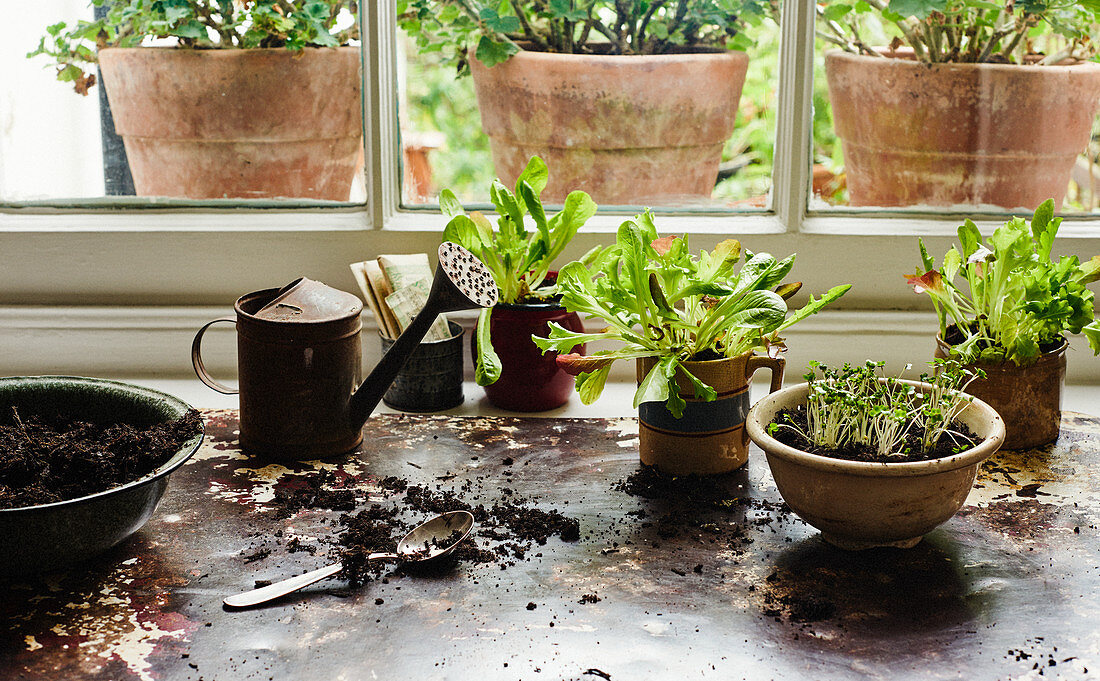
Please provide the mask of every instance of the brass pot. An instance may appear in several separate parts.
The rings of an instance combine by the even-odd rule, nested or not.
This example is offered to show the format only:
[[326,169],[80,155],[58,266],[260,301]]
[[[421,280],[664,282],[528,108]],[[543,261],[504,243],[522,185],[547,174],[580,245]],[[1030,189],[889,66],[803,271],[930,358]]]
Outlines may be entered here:
[[[749,381],[756,370],[767,366],[771,371],[771,393],[781,388],[785,363],[783,359],[755,355],[750,351],[736,357],[705,361],[685,361],[682,365],[697,378],[717,391],[717,399],[708,402],[695,398],[692,383],[680,371],[676,377],[680,395],[687,403],[681,418],[675,418],[664,402],[645,402],[639,406],[639,452],[642,463],[656,468],[664,473],[675,475],[697,474],[704,475],[730,472],[747,463],[749,440],[744,428],[746,414],[749,410]],[[660,358],[642,358],[637,361],[637,380],[641,382]]]
[[[1056,440],[1059,434],[1068,342],[1063,338],[1061,344],[1053,350],[1042,353],[1035,364],[1021,367],[1009,361],[998,363],[981,362],[970,364],[969,368],[981,368],[986,374],[986,379],[975,379],[967,389],[968,393],[989,404],[1004,419],[1006,430],[1004,449],[1025,449],[1041,446]],[[935,357],[944,358],[949,356],[951,346],[938,335]]]

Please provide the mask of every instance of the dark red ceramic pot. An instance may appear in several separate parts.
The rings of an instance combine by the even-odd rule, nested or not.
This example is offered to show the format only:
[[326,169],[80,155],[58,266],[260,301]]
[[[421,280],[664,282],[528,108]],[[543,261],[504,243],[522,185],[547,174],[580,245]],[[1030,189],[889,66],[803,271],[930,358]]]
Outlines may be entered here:
[[[558,353],[550,351],[544,355],[531,339],[532,334],[546,338],[549,334],[549,322],[554,322],[571,331],[582,332],[584,328],[580,317],[555,304],[499,304],[493,308],[490,320],[490,335],[494,349],[501,361],[503,371],[498,381],[484,388],[491,404],[502,409],[523,412],[545,411],[565,404],[573,390],[575,378],[557,367],[555,360]],[[476,361],[476,332],[472,337],[471,347]],[[581,345],[572,351],[584,354],[586,349]]]

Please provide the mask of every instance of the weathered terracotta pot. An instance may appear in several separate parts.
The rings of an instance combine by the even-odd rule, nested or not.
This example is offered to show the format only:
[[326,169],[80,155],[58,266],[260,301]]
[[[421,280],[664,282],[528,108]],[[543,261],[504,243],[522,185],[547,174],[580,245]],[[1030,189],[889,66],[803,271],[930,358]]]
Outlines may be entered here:
[[[966,390],[993,407],[1004,419],[1007,433],[1003,447],[1007,449],[1026,449],[1047,444],[1057,439],[1060,429],[1062,401],[1066,368],[1066,351],[1068,344],[1064,339],[1059,347],[1042,354],[1034,365],[1020,367],[1011,362],[999,363],[977,363],[970,366],[982,369],[986,374],[986,379],[975,379]],[[950,345],[938,336],[935,358],[949,357]]]
[[98,58],[118,134],[123,137],[137,195],[200,199],[289,197],[349,201],[352,182],[362,163],[362,123],[360,97],[360,58],[358,48],[306,48],[296,53],[282,48],[206,50],[143,47],[102,49]]
[[[786,445],[768,435],[766,429],[779,410],[805,404],[809,384],[803,383],[767,396],[754,405],[748,416],[746,425],[750,439],[765,451],[774,481],[782,497],[795,513],[821,532],[825,540],[841,548],[855,550],[884,546],[907,548],[914,546],[929,532],[952,517],[964,503],[973,484],[979,464],[997,451],[1004,440],[1004,422],[990,406],[979,400],[973,401],[958,417],[971,431],[983,439],[976,447],[955,455],[921,462],[883,463],[848,461],[809,453]],[[908,382],[926,392],[929,384]]]
[[1100,64],[1086,63],[1061,66],[1031,66],[992,64],[920,64],[900,52],[885,52],[894,58],[877,58],[830,50],[826,55],[826,69],[835,129],[842,140],[851,205],[861,206],[943,206],[984,204],[1030,211],[1050,197],[1061,205],[1077,155],[1087,146],[1100,99]]
[[[547,352],[544,356],[531,339],[532,334],[547,338],[550,332],[548,324],[554,322],[571,331],[584,332],[583,323],[578,315],[556,304],[499,304],[494,307],[490,320],[490,334],[492,345],[502,364],[501,376],[496,382],[485,387],[485,393],[491,404],[499,408],[519,412],[536,412],[557,408],[567,403],[574,387],[574,377],[559,368],[556,362],[557,352]],[[472,335],[471,347],[475,363],[477,355],[477,332]],[[584,355],[585,346],[580,344],[572,351]]]
[[[705,361],[690,361],[682,363],[695,377],[716,390],[718,399],[708,402],[695,398],[692,383],[681,373],[676,377],[680,395],[687,403],[682,416],[679,420],[670,412],[664,402],[644,402],[639,407],[639,452],[642,463],[671,475],[706,475],[730,472],[746,464],[748,456],[748,436],[744,429],[745,417],[749,410],[749,381],[757,369],[766,367],[771,370],[771,391],[780,390],[786,360],[755,355],[749,352],[736,357]],[[656,363],[658,358],[642,358],[637,361],[637,381],[641,381]]]
[[543,157],[550,169],[549,183],[542,195],[544,201],[561,203],[571,190],[584,190],[599,204],[675,203],[709,197],[713,191],[724,142],[731,136],[748,62],[745,53],[731,52],[641,56],[577,55],[522,51],[503,63],[489,69],[475,59],[470,62],[484,131],[489,136],[496,173],[507,183],[513,183],[532,155]]

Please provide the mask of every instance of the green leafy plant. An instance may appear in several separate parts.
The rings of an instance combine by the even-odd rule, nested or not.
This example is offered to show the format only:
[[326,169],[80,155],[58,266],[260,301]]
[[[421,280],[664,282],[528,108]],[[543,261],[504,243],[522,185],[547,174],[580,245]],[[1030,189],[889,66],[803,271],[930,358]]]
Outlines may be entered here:
[[745,252],[745,262],[738,268],[742,250],[737,240],[724,240],[713,251],[690,255],[686,238],[671,236],[659,238],[651,213],[647,211],[621,224],[613,246],[594,249],[581,260],[567,264],[559,273],[557,287],[567,310],[605,320],[609,327],[600,333],[575,333],[552,323],[549,338],[533,338],[540,350],[568,353],[574,346],[592,341],[618,341],[622,346],[585,357],[575,354],[559,354],[557,364],[577,376],[577,390],[586,405],[601,395],[612,364],[619,359],[660,358],[641,382],[634,396],[634,407],[649,401],[666,402],[671,413],[680,418],[685,404],[676,387],[676,373],[681,372],[692,382],[697,398],[715,400],[715,390],[701,382],[681,364],[685,361],[731,357],[760,348],[776,353],[783,349],[781,332],[842,296],[851,285],[838,286],[789,315],[786,301],[800,289],[801,283],[781,283],[793,267],[794,255],[779,261],[770,254]]
[[[809,384],[805,408],[806,424],[804,429],[787,414],[782,414],[768,426],[768,433],[774,435],[781,429],[791,430],[816,447],[828,450],[842,450],[852,448],[870,448],[882,459],[907,458],[912,454],[932,453],[945,435],[954,441],[956,448],[967,447],[972,443],[950,428],[955,419],[973,398],[963,392],[971,381],[984,376],[984,372],[967,369],[958,360],[935,360],[936,371],[933,376],[922,374],[919,379],[930,386],[929,392],[922,392],[913,385],[882,373],[885,363],[868,361],[862,366],[844,365],[840,371],[814,361],[810,363],[810,371],[803,376]],[[910,440],[910,434],[920,436]]]
[[[925,62],[981,63],[985,62],[1055,64],[1071,59],[1088,59],[1096,54],[1095,27],[1100,20],[1100,0],[832,0],[827,3],[816,3],[821,38],[848,51],[873,56],[883,56],[864,40],[861,18],[873,15],[894,27],[899,34],[890,47],[909,46],[918,60]],[[1039,36],[1055,36],[1062,46],[1048,54],[1039,54],[1034,43]]]
[[76,92],[86,95],[95,82],[95,74],[90,72],[97,59],[97,50],[106,47],[139,47],[152,38],[172,38],[183,48],[266,48],[283,47],[296,51],[308,46],[336,47],[358,38],[358,1],[349,0],[90,0],[90,6],[107,8],[106,17],[92,21],[81,20],[71,27],[64,21],[49,26],[37,49],[29,53],[28,57],[45,55],[56,63],[58,81],[73,82]]
[[[1050,253],[1062,219],[1054,216],[1053,200],[1047,200],[1035,212],[1029,224],[1018,216],[997,229],[985,244],[978,229],[970,219],[957,229],[961,249],[953,245],[937,270],[921,239],[920,248],[923,269],[907,279],[917,293],[928,293],[939,317],[941,337],[952,344],[951,356],[966,362],[1012,362],[1023,367],[1038,360],[1043,348],[1058,343],[1065,333],[1084,333],[1094,353],[1100,354],[1100,323],[1094,317],[1094,294],[1085,285],[1100,279],[1100,255],[1083,263],[1075,256],[1064,256],[1055,261]],[[948,336],[951,323],[962,338],[956,340]],[[965,285],[965,290],[954,282],[959,276]]]
[[[479,258],[490,271],[499,290],[499,302],[514,304],[550,299],[555,289],[543,286],[554,260],[561,254],[580,228],[597,211],[596,203],[583,191],[574,191],[568,195],[560,212],[548,218],[539,197],[548,180],[548,168],[542,159],[536,156],[531,158],[516,181],[514,194],[497,178],[490,185],[490,197],[499,214],[495,231],[489,219],[479,212],[466,213],[462,205],[449,189],[440,193],[440,208],[450,219],[443,232],[443,240],[459,244]],[[501,365],[489,339],[491,309],[483,309],[479,318],[476,380],[481,385],[489,385],[500,377]],[[534,229],[528,231],[526,218],[533,223]]]
[[522,49],[573,54],[653,54],[720,49],[743,49],[751,43],[743,30],[745,26],[757,24],[777,12],[779,0],[397,0],[399,26],[414,38],[421,52],[440,52],[463,73],[468,72],[468,56],[471,52],[489,67],[502,62]]

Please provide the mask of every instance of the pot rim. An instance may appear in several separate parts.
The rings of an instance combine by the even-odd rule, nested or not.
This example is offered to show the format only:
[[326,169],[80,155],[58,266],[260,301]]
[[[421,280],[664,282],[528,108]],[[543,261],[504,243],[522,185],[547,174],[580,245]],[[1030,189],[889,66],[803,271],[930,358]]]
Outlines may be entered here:
[[[713,365],[749,357],[755,354],[755,350],[751,349],[738,355],[730,356],[724,356],[716,359],[706,360],[682,360],[680,364],[687,365]],[[664,355],[655,356],[639,357],[635,361],[642,362],[658,362]]]
[[[248,48],[238,47],[191,47],[151,45],[150,46],[128,47],[108,47],[100,48],[96,53],[101,54],[113,52],[128,52],[132,53],[141,52],[168,54],[168,53],[206,55],[229,55],[243,53],[251,53],[255,54],[264,53],[270,54],[283,51],[292,57],[300,53],[296,50],[290,50],[285,47],[252,47]],[[359,51],[360,47],[351,45],[342,45],[334,47],[303,46],[300,50],[307,50],[312,53],[319,53],[323,51],[346,51],[350,50]],[[216,58],[232,58],[227,56]]]
[[1048,65],[1024,64],[976,63],[961,63],[953,62],[928,64],[903,56],[889,56],[898,54],[897,50],[890,50],[885,47],[874,47],[876,51],[889,53],[884,55],[885,59],[852,53],[839,48],[828,49],[824,52],[826,60],[846,60],[895,67],[902,65],[909,65],[913,68],[919,68],[943,70],[976,70],[1016,72],[1025,71],[1029,73],[1049,72],[1053,73],[1062,72],[1068,69],[1100,71],[1100,63],[1085,61],[1067,64],[1054,64]]
[[495,309],[514,311],[522,311],[527,310],[538,311],[567,310],[561,303],[504,303],[498,302],[492,307]]
[[[450,342],[454,342],[464,336],[465,332],[465,328],[459,323],[448,318],[448,329],[452,331],[452,336],[445,339],[429,341],[425,340],[421,341],[420,345],[424,345],[433,346],[437,344],[444,344]],[[383,329],[378,329],[378,337],[384,342],[394,343],[397,340],[384,335]],[[453,330],[457,327],[458,331]]]
[[[1015,365],[1013,362],[1006,360],[999,362],[984,361],[980,360],[966,363],[965,366],[992,367],[1012,366],[1022,370],[1033,367],[1042,362],[1059,361],[1069,347],[1069,341],[1064,335],[1060,337],[1061,343],[1052,350],[1041,352],[1034,363],[1026,365]],[[943,338],[941,334],[937,333],[935,337],[937,346],[948,353],[954,345],[946,342]]]
[[[643,65],[664,62],[714,61],[718,60],[749,61],[747,53],[740,50],[729,50],[717,49],[713,51],[690,52],[646,55],[598,54],[579,54],[550,52],[522,49],[510,57],[506,64],[518,57],[522,60],[553,62],[573,61],[578,62],[612,63],[621,62]],[[485,65],[478,60],[472,59],[481,65]]]
[[[809,383],[801,383],[769,394],[752,406],[746,419],[746,428],[751,440],[764,450],[768,457],[775,456],[793,463],[820,471],[867,477],[913,477],[941,473],[979,464],[998,450],[1005,439],[1005,426],[1002,418],[990,405],[976,398],[959,416],[976,409],[976,419],[992,419],[992,429],[975,447],[960,453],[931,460],[912,462],[864,462],[844,460],[811,453],[781,443],[766,432],[766,427],[780,407],[801,403],[808,392]],[[926,393],[931,386],[927,383],[902,379],[903,383],[912,385]],[[761,416],[767,414],[766,423]]]
[[[157,468],[141,477],[118,486],[81,497],[32,506],[0,509],[0,516],[40,512],[92,503],[104,498],[146,485],[171,474],[189,460],[204,442],[205,436],[205,420],[200,418],[200,431],[190,440],[182,444],[175,454]],[[0,378],[0,385],[7,383],[48,383],[61,381],[92,385],[105,385],[121,388],[128,394],[148,397],[167,402],[173,407],[185,413],[192,408],[189,404],[172,395],[154,389],[123,382],[106,379],[64,375],[43,375],[39,376],[16,376]]]

